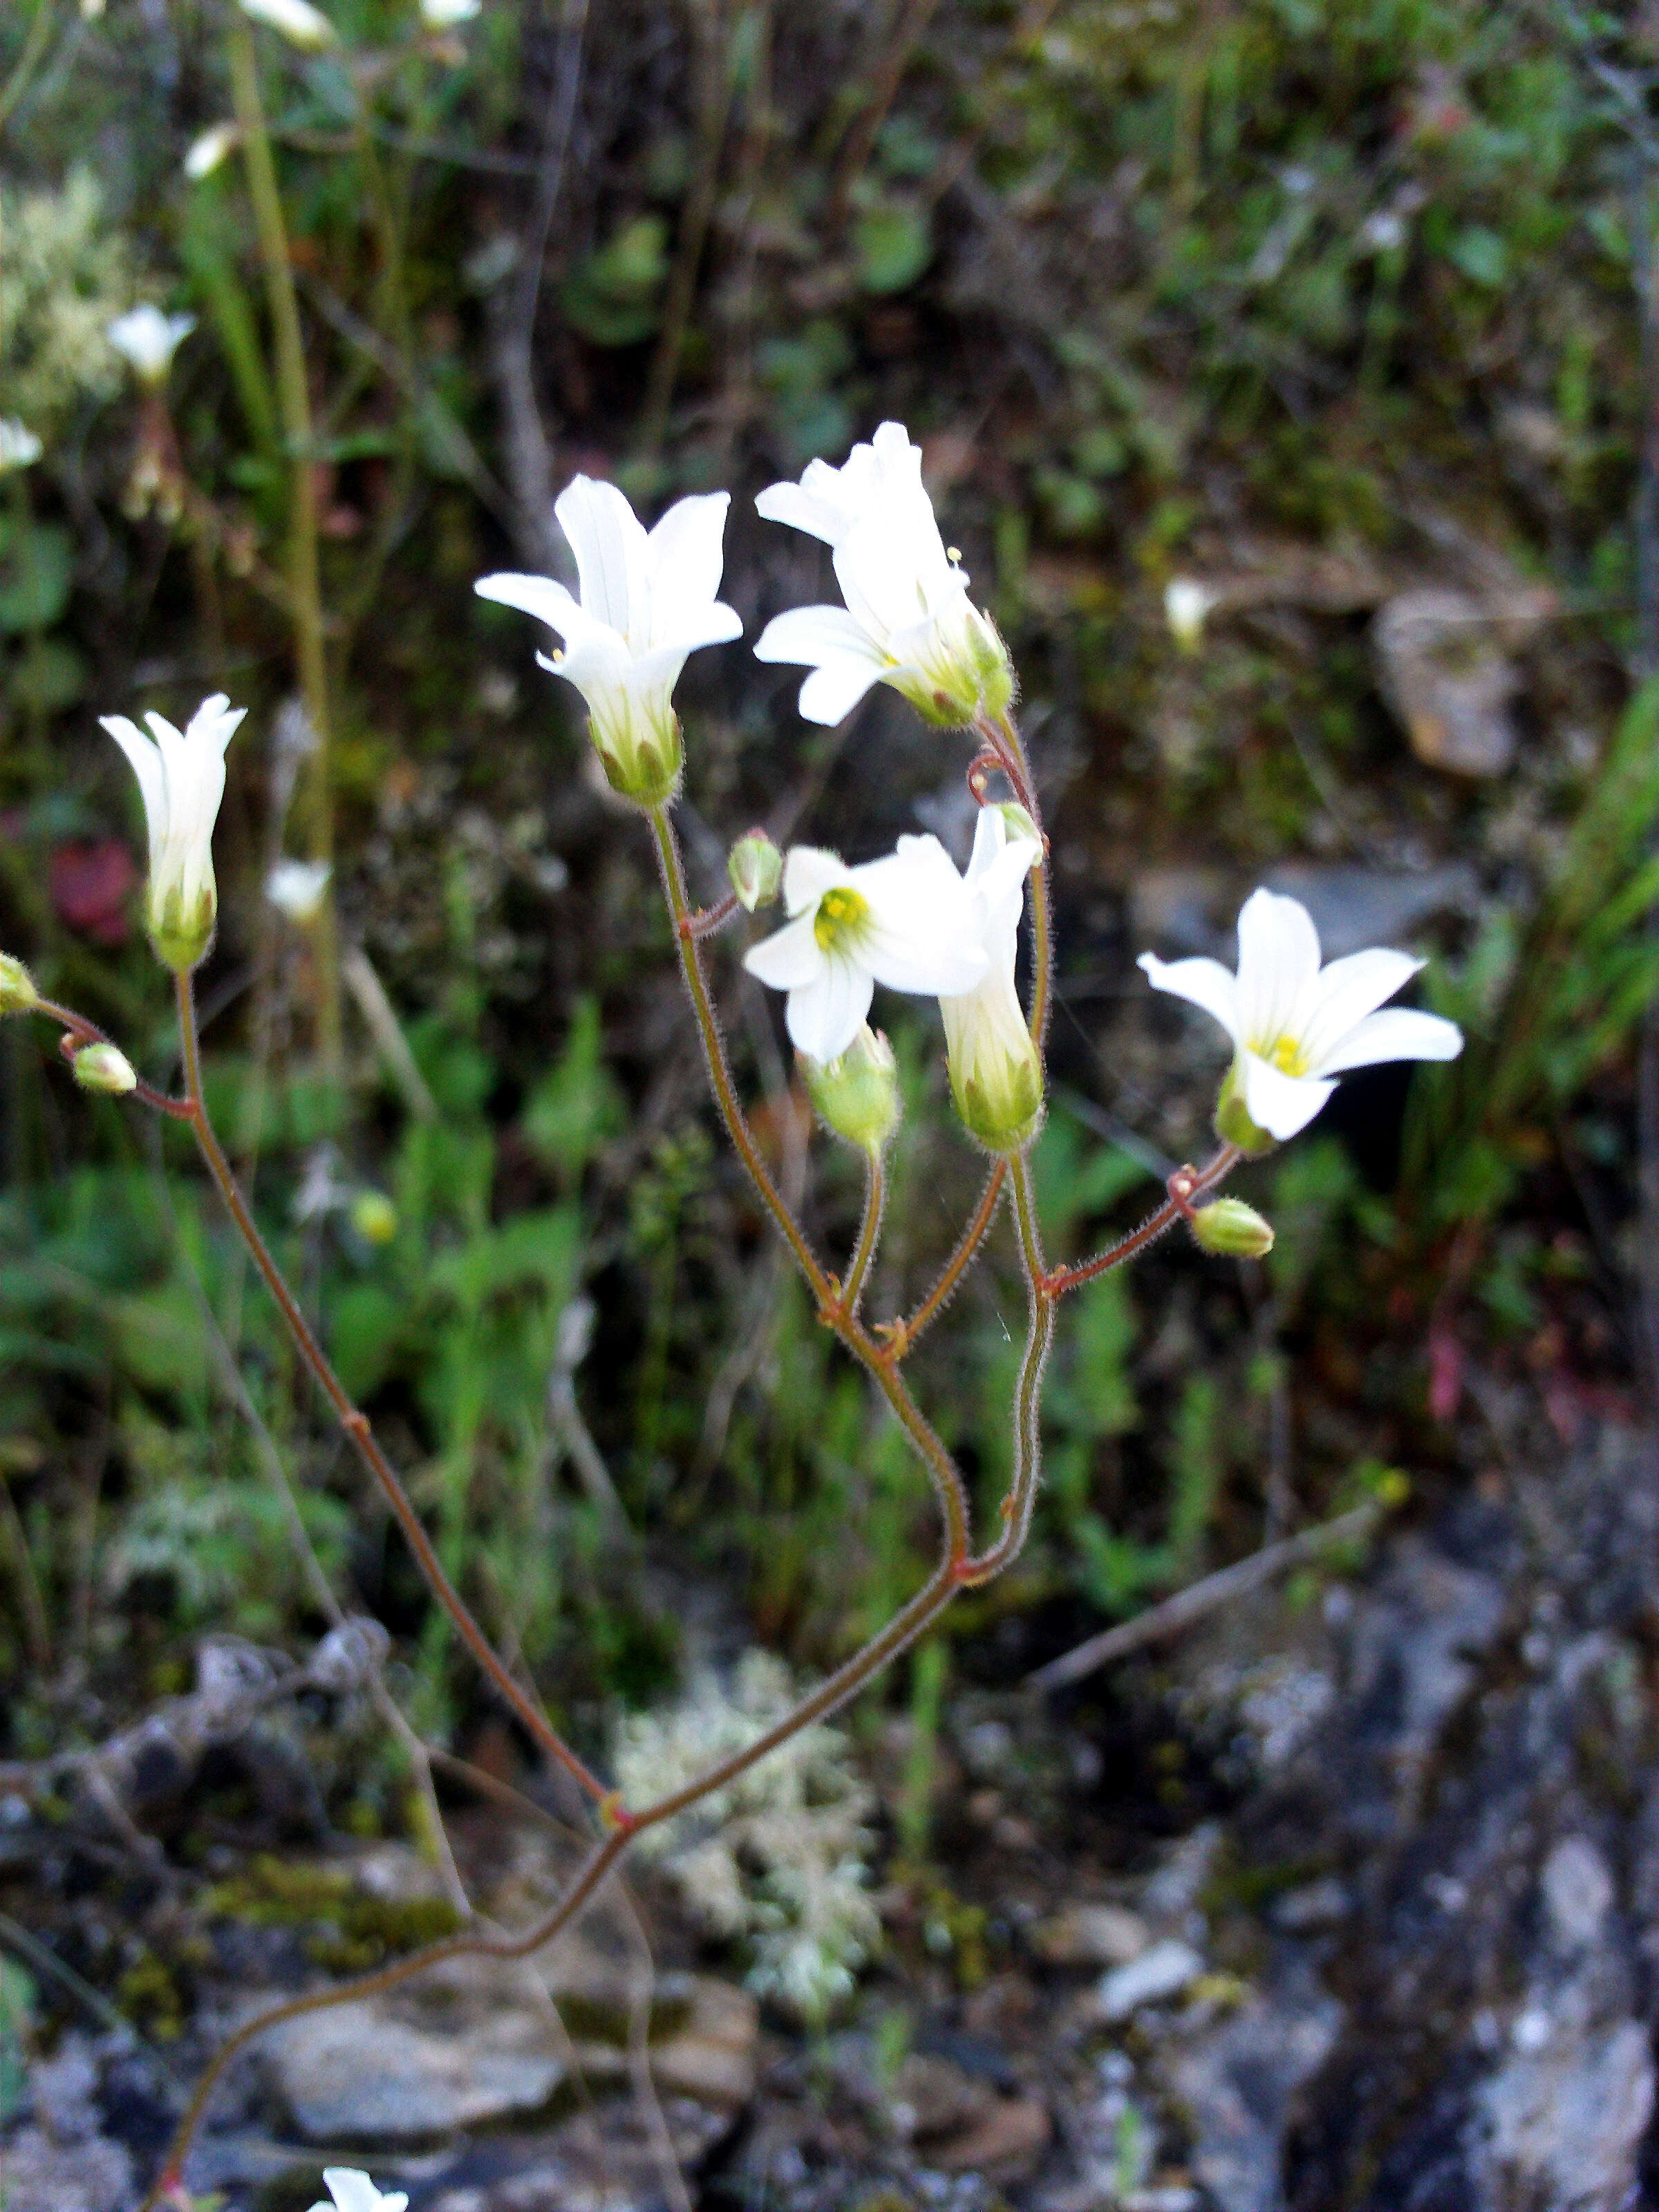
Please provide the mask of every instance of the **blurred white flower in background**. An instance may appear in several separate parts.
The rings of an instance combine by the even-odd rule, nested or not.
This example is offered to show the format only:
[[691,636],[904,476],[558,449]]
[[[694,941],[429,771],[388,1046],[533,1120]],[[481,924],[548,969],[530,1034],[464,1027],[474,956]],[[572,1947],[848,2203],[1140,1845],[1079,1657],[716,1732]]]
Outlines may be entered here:
[[741,618],[717,599],[723,568],[723,534],[730,497],[726,493],[687,497],[668,509],[648,534],[617,486],[578,475],[560,495],[554,510],[578,562],[580,601],[551,578],[508,573],[487,575],[474,586],[479,596],[531,613],[560,635],[564,647],[538,663],[575,685],[588,705],[592,736],[613,789],[641,805],[655,805],[670,795],[678,780],[684,754],[672,694],[690,652],[741,635]]
[[754,649],[762,660],[811,665],[799,696],[799,712],[807,720],[833,726],[879,681],[897,689],[927,721],[951,726],[966,725],[980,709],[999,714],[1012,697],[1012,674],[1000,635],[967,597],[968,575],[945,545],[921,473],[921,455],[902,423],[882,423],[871,443],[856,445],[841,469],[814,459],[798,483],[779,483],[763,492],[755,502],[761,516],[804,531],[829,544],[846,605],[798,607],[769,622]]
[[818,1062],[836,1061],[860,1035],[878,982],[901,992],[938,996],[969,991],[986,975],[988,964],[963,881],[936,838],[902,837],[894,854],[853,867],[822,848],[796,847],[789,852],[783,875],[783,902],[791,921],[748,951],[744,963],[763,982],[787,993],[787,1027],[796,1048]]
[[[1422,960],[1396,951],[1373,948],[1322,966],[1318,934],[1310,915],[1297,900],[1261,888],[1252,893],[1239,915],[1237,975],[1209,957],[1193,957],[1166,963],[1148,952],[1139,962],[1153,987],[1182,998],[1210,1012],[1232,1036],[1237,1055],[1228,1085],[1256,1130],[1282,1141],[1296,1134],[1315,1117],[1335,1088],[1340,1073],[1395,1060],[1450,1060],[1462,1051],[1463,1039],[1455,1024],[1431,1013],[1407,1008],[1377,1009],[1425,965]],[[1225,1092],[1218,1125],[1228,1136]]]
[[231,121],[221,121],[201,133],[188,148],[182,165],[185,175],[191,181],[198,181],[213,173],[240,143],[240,126]]
[[421,0],[420,13],[427,27],[434,31],[451,29],[476,18],[480,12],[481,0]]
[[294,923],[304,925],[314,920],[321,909],[332,869],[327,862],[308,862],[286,857],[275,863],[265,880],[265,895],[270,902]]
[[44,449],[40,440],[21,421],[14,417],[0,417],[0,476],[30,466],[40,458]]
[[1195,651],[1202,641],[1206,617],[1219,603],[1219,595],[1210,586],[1195,579],[1180,575],[1166,584],[1164,601],[1166,621],[1174,640],[1184,651]]
[[243,13],[252,19],[269,26],[301,51],[318,52],[338,44],[338,36],[331,21],[307,0],[238,0]]
[[169,316],[147,301],[134,307],[109,325],[106,334],[111,344],[125,358],[143,384],[156,388],[166,380],[177,347],[196,327],[196,318],[187,313]]

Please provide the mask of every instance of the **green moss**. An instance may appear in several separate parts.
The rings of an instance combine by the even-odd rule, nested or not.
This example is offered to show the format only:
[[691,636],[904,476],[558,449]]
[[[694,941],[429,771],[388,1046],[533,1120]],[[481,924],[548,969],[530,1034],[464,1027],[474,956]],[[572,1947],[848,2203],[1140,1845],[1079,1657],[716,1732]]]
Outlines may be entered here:
[[305,1945],[307,1956],[329,1972],[345,1973],[362,1972],[459,1931],[461,1916],[446,1898],[381,1898],[363,1888],[347,1869],[313,1863],[292,1863],[265,1854],[256,1859],[246,1871],[210,1889],[202,1902],[206,1916],[257,1926],[313,1928]]

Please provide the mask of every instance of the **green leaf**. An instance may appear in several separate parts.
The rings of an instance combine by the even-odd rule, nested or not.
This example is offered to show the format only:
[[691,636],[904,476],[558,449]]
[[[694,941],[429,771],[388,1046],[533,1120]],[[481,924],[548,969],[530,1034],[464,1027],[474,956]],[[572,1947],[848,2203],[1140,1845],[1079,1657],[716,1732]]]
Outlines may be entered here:
[[924,205],[891,198],[866,209],[854,225],[854,237],[860,283],[866,291],[880,295],[900,292],[914,283],[927,267],[933,252],[930,214]]
[[659,322],[659,296],[667,275],[667,223],[659,214],[647,214],[623,223],[605,246],[581,263],[561,287],[561,301],[567,320],[582,336],[599,347],[617,348],[639,343],[652,335]]
[[1471,225],[1458,234],[1450,245],[1448,256],[1457,268],[1474,283],[1494,290],[1504,285],[1509,271],[1509,252],[1502,237],[1485,226]]
[[532,1091],[523,1115],[523,1132],[532,1150],[570,1185],[577,1182],[596,1150],[623,1125],[623,1108],[617,1086],[603,1060],[599,1012],[597,1000],[586,994],[576,1001],[564,1050]]
[[399,1348],[399,1340],[408,1316],[408,1302],[378,1283],[360,1282],[345,1286],[331,1300],[328,1310],[330,1352],[337,1371],[348,1394],[360,1401],[371,1395],[391,1371]]
[[48,628],[59,618],[67,605],[73,576],[73,549],[69,532],[58,524],[9,524],[0,531],[0,632],[15,633]]

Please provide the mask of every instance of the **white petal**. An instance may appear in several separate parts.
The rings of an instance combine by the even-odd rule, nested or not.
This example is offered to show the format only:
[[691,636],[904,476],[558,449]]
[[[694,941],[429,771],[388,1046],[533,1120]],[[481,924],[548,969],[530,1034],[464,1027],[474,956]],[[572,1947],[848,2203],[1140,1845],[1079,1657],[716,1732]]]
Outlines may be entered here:
[[1153,988],[1182,998],[1209,1013],[1226,1030],[1236,1043],[1241,1042],[1235,977],[1219,963],[1208,957],[1190,957],[1167,963],[1149,952],[1139,956],[1138,963]]
[[1334,962],[1321,971],[1297,1011],[1292,1029],[1304,1062],[1312,1070],[1321,1069],[1352,1030],[1397,991],[1425,964],[1422,961],[1401,951],[1373,948]]
[[795,916],[809,906],[814,907],[827,890],[852,882],[853,872],[838,854],[825,848],[796,845],[787,853],[782,881],[783,899],[787,913]]
[[360,2170],[332,2167],[325,2170],[323,2178],[338,2212],[392,2212],[407,2203],[406,2195],[385,2196],[375,2187],[368,2174]]
[[797,708],[803,719],[829,728],[841,724],[881,678],[881,668],[846,655],[816,668],[801,686]]
[[648,643],[649,589],[646,535],[624,495],[614,485],[578,475],[555,502],[555,514],[576,556],[583,610],[626,638],[635,647]]
[[814,933],[815,912],[805,913],[750,948],[743,957],[745,969],[770,988],[789,991],[799,990],[815,981],[826,963],[826,957],[817,945]]
[[685,497],[669,508],[650,532],[647,540],[652,560],[653,640],[660,643],[677,635],[692,611],[707,608],[716,599],[723,571],[723,535],[731,497],[727,492]]
[[1332,1080],[1289,1076],[1261,1057],[1257,1053],[1246,1049],[1242,1054],[1245,1107],[1251,1121],[1282,1142],[1297,1134],[1316,1115],[1337,1085]]
[[944,873],[913,848],[932,841],[907,841],[913,848],[854,870],[855,886],[870,903],[870,920],[859,951],[878,980],[890,988],[933,995],[956,995],[972,989],[988,970],[988,959],[977,931],[973,907],[946,855]]
[[781,482],[764,489],[756,499],[756,508],[762,518],[801,530],[834,547],[852,526],[854,518],[837,500],[816,495],[805,485]]
[[583,613],[565,586],[550,578],[526,574],[500,573],[484,576],[474,584],[476,595],[527,613],[546,624],[562,638],[568,638],[583,623]]
[[222,759],[230,739],[246,715],[246,708],[231,708],[227,695],[221,693],[208,697],[192,717],[184,733],[187,746],[216,747]]
[[[883,508],[866,520],[835,550],[834,565],[848,607],[860,625],[896,658],[899,657],[892,644],[893,637],[928,619],[933,613],[923,577],[933,565],[926,539],[913,526],[914,518]],[[938,565],[945,564],[942,544],[938,550]]]
[[167,786],[160,753],[155,742],[126,717],[115,715],[101,717],[101,725],[124,751],[137,778],[145,812],[153,873],[167,832]]
[[1294,1017],[1304,994],[1320,971],[1320,945],[1312,919],[1299,901],[1262,889],[1253,891],[1241,911],[1238,924],[1239,955],[1237,1000],[1239,1035],[1254,1044],[1269,1046],[1291,1031]]
[[1412,1008],[1389,1008],[1370,1015],[1352,1029],[1330,1057],[1322,1064],[1321,1073],[1329,1074],[1389,1060],[1449,1060],[1460,1055],[1463,1043],[1462,1033],[1454,1023],[1437,1016]]
[[767,625],[754,647],[756,657],[764,661],[816,665],[849,657],[868,663],[877,673],[886,665],[879,647],[845,608],[826,605],[799,606],[776,616]]
[[807,986],[792,990],[787,1001],[786,1025],[796,1049],[819,1061],[828,1061],[837,1058],[855,1039],[870,1009],[874,989],[869,972],[847,958],[825,958],[818,975]]

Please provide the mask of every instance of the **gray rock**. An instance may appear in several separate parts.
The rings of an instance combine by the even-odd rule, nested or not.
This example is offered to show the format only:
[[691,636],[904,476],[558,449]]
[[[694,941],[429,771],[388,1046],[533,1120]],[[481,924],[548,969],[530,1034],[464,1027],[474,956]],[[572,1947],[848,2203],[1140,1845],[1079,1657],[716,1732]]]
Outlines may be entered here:
[[1186,1990],[1204,1972],[1204,1959],[1188,1945],[1173,1937],[1158,1941],[1132,1961],[1104,1974],[1096,1991],[1095,2009],[1100,2019],[1110,2025],[1126,2021],[1142,2007],[1167,2002]]
[[1553,2212],[1615,2212],[1633,2199],[1640,2145],[1654,2106],[1654,2068],[1648,2033],[1636,2020],[1626,2019],[1604,2030],[1576,2033],[1570,2025],[1534,2050],[1519,2051],[1478,2092],[1474,2165],[1482,2189],[1481,2204],[1498,2212],[1516,2204],[1547,2203]]
[[1341,2008],[1308,1976],[1297,1976],[1273,1996],[1253,1996],[1218,2025],[1204,2033],[1176,2057],[1170,2076],[1194,2132],[1193,2172],[1222,2212],[1282,2212],[1281,2145],[1294,2094],[1322,2065],[1336,2039],[1342,2021]]
[[464,1957],[437,1966],[388,1996],[298,2017],[271,2030],[263,2042],[277,2092],[298,2132],[310,2142],[413,2143],[480,2122],[498,2122],[541,2109],[566,2075],[557,2021],[526,1987],[525,1971],[502,1962]]
[[1509,708],[1523,680],[1512,654],[1515,643],[1548,613],[1555,604],[1551,593],[1518,592],[1507,595],[1502,606],[1456,591],[1431,586],[1401,592],[1381,607],[1371,629],[1382,693],[1408,733],[1414,752],[1426,763],[1462,776],[1487,777],[1502,774],[1513,758],[1516,738]]
[[26,2126],[0,2145],[0,2199],[8,2212],[126,2212],[135,2195],[131,2160],[125,2146],[98,2134],[86,2134],[75,2140],[55,2138],[40,2127]]
[[1031,1930],[1031,1946],[1045,1961],[1054,1966],[1121,1966],[1138,1958],[1152,1944],[1152,1934],[1142,1917],[1123,1907],[1104,1902],[1081,1902],[1067,1905]]

